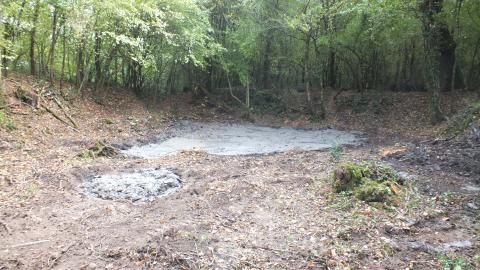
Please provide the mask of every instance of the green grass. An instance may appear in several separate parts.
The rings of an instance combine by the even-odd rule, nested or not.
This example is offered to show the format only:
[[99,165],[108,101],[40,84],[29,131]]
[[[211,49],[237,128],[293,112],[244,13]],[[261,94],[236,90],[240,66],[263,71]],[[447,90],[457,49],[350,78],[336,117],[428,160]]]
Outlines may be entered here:
[[8,117],[8,115],[2,110],[0,110],[0,127],[3,126],[9,131],[13,131],[17,129],[17,127],[14,121]]
[[7,117],[4,111],[0,111],[0,125],[2,125],[6,124],[7,120]]
[[462,257],[447,255],[443,255],[439,257],[439,262],[442,268],[440,269],[445,270],[468,270],[473,269],[468,262],[468,260]]

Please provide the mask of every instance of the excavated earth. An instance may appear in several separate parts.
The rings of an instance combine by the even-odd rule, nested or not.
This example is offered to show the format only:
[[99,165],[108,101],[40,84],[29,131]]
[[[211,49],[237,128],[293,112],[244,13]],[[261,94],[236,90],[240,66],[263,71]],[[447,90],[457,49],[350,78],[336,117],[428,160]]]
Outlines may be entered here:
[[[384,134],[402,134],[404,129],[384,131],[383,123],[397,124],[391,117],[420,119],[414,115],[403,117],[393,106],[391,114],[371,122],[380,124],[372,129],[363,129],[354,124],[338,122],[339,117],[359,124],[367,117],[363,115],[354,122],[353,115],[330,115],[326,125],[294,123],[281,120],[256,119],[263,125],[258,129],[263,138],[261,145],[240,144],[237,138],[221,138],[218,134],[242,134],[248,142],[259,138],[251,131],[258,128],[248,123],[242,133],[232,132],[245,124],[227,114],[189,104],[176,104],[175,110],[185,114],[170,118],[168,111],[152,114],[132,96],[118,92],[110,105],[103,107],[88,100],[69,111],[80,122],[78,131],[69,129],[49,115],[18,106],[12,114],[19,129],[9,132],[1,129],[0,200],[0,269],[302,269],[441,269],[453,263],[461,264],[465,269],[479,269],[478,217],[480,205],[480,188],[471,175],[448,170],[433,170],[429,167],[392,158],[391,153],[410,153],[412,138],[389,136],[387,141]],[[341,162],[384,159],[411,179],[398,200],[389,205],[367,204],[345,194],[335,194],[331,187],[331,175],[337,164],[327,148],[338,143],[347,143]],[[118,156],[87,159],[78,155],[97,140],[105,140],[113,145],[137,146]],[[393,98],[416,108],[427,108],[426,96],[410,94]],[[188,132],[177,132],[174,119],[185,117],[196,123]],[[421,123],[414,127],[405,127],[407,136],[414,136],[413,130],[419,130],[421,141],[432,127]],[[342,131],[323,129],[328,125],[364,131],[367,136]],[[265,146],[278,145],[277,138],[290,142],[273,151]],[[175,145],[172,149],[161,154],[157,151],[162,144]],[[233,148],[218,144],[225,139]],[[319,138],[319,145],[312,145],[312,138]],[[214,134],[215,141],[201,136]],[[269,124],[286,129],[268,129]],[[200,137],[209,143],[200,143]]]

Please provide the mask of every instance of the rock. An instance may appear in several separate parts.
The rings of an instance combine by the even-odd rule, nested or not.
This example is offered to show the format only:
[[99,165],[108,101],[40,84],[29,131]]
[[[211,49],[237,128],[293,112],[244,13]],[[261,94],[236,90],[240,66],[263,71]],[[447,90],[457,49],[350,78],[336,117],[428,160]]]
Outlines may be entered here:
[[480,208],[474,203],[468,203],[467,206],[472,209],[474,210],[478,210]]
[[479,186],[475,186],[469,185],[462,188],[462,189],[467,191],[474,192],[480,192],[480,188]]
[[415,250],[413,251],[418,251],[428,253],[432,253],[430,254],[441,252],[441,249],[438,248],[434,246],[421,241],[411,241],[406,243],[406,246],[410,249]]
[[391,239],[386,237],[381,237],[381,240],[387,245],[391,248],[395,250],[400,250],[400,245],[399,247],[398,243]]
[[91,263],[84,269],[89,270],[94,270],[98,269],[98,265],[94,263]]
[[398,172],[399,177],[405,180],[406,181],[414,181],[418,178],[417,177],[408,173],[404,172]]
[[474,245],[473,244],[471,241],[467,240],[463,240],[461,241],[457,241],[443,244],[443,247],[444,251],[449,251],[453,249],[465,249],[470,248]]

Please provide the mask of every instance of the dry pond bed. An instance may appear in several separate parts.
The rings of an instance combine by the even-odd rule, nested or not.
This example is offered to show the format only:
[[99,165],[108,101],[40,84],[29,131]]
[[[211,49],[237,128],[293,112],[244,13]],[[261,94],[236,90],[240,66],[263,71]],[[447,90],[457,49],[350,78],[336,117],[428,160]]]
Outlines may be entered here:
[[[130,157],[100,158],[92,161],[76,160],[70,167],[38,175],[39,186],[30,199],[13,200],[2,207],[1,222],[0,269],[272,269],[435,269],[450,264],[463,264],[473,269],[478,266],[477,210],[478,192],[436,192],[435,187],[436,179],[455,181],[464,185],[468,179],[457,180],[460,176],[397,164],[398,168],[416,177],[393,204],[368,204],[346,194],[336,194],[332,188],[331,175],[337,164],[326,149],[300,149],[293,147],[274,153],[267,152],[260,155],[221,155],[213,149],[219,149],[217,143],[211,142],[204,148],[178,149],[167,155],[149,155],[148,159]],[[142,173],[145,169],[152,180],[157,176],[151,168],[171,168],[170,172],[160,171],[171,178],[180,179],[182,187],[167,196],[161,196],[150,202],[131,202],[129,197],[112,198],[118,200],[105,200],[84,192],[85,180],[106,174],[114,182],[123,181],[117,172]],[[380,148],[367,142],[362,145],[346,147],[343,161],[380,160]],[[339,143],[335,134],[327,147]],[[132,183],[124,182],[123,190]],[[161,142],[172,142],[170,137]]]

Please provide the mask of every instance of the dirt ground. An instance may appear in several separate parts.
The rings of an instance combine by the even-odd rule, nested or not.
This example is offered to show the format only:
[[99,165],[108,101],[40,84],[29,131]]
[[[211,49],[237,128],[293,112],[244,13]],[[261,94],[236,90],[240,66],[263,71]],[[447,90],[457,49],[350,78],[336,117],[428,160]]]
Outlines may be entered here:
[[[78,132],[56,120],[49,114],[20,105],[14,106],[10,114],[18,128],[12,131],[0,130],[0,269],[323,269],[443,269],[447,265],[460,265],[465,269],[480,269],[479,226],[480,189],[473,173],[465,174],[390,158],[391,154],[415,147],[416,143],[431,137],[442,127],[432,127],[418,119],[407,126],[403,122],[425,113],[422,103],[428,98],[422,92],[410,99],[419,109],[408,113],[407,119],[395,111],[382,114],[379,121],[367,122],[380,117],[341,111],[331,114],[325,123],[312,123],[305,119],[293,120],[276,116],[257,117],[256,122],[273,126],[314,127],[330,126],[367,132],[370,140],[361,146],[346,148],[342,161],[383,160],[392,164],[397,170],[407,173],[413,179],[394,205],[370,205],[348,196],[334,193],[331,188],[331,174],[337,164],[328,151],[294,151],[273,155],[217,156],[199,152],[188,152],[147,160],[121,156],[91,159],[82,158],[77,155],[100,139],[119,146],[145,143],[163,132],[177,119],[240,122],[239,118],[216,108],[185,102],[164,101],[152,114],[142,103],[128,93],[117,89],[116,98],[105,105],[100,105],[87,98],[70,106],[68,110],[79,123]],[[171,168],[182,178],[183,187],[175,193],[150,203],[133,203],[125,201],[106,201],[86,196],[79,187],[87,177],[105,173],[155,167]],[[401,102],[394,110],[403,111],[405,102]],[[393,97],[403,101],[406,96],[399,94]],[[8,84],[18,83],[14,78]]]

